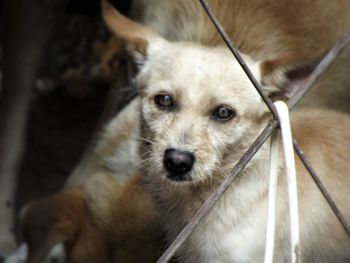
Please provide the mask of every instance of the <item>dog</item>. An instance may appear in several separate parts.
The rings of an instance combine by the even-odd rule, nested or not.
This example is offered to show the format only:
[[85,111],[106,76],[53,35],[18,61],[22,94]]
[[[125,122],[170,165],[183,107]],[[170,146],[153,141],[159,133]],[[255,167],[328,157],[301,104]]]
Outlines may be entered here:
[[[142,161],[141,176],[141,183],[145,190],[146,195],[150,195],[153,199],[156,211],[160,213],[159,219],[167,234],[167,240],[171,241],[207,197],[216,187],[263,127],[268,117],[267,112],[256,93],[251,92],[251,87],[236,62],[231,61],[229,53],[223,47],[207,48],[189,43],[170,43],[161,38],[153,31],[143,26],[124,19],[120,22],[121,17],[113,10],[106,13],[112,14],[106,22],[118,36],[127,40],[134,48],[134,54],[141,71],[137,80],[140,87],[141,101],[137,102],[142,112],[141,116],[132,115],[135,123],[141,122],[141,127],[133,126],[132,132],[122,133],[119,127],[124,127],[124,123],[116,121],[108,127],[101,140],[105,146],[97,149],[96,160],[96,176],[100,170],[107,171],[114,177],[121,175],[127,182],[134,169],[118,171],[119,167],[132,167]],[[179,258],[186,262],[197,261],[209,262],[218,261],[222,262],[236,260],[240,262],[260,260],[263,254],[264,232],[264,223],[254,227],[254,216],[259,215],[259,222],[265,220],[266,188],[267,182],[265,174],[259,171],[266,171],[265,163],[267,159],[268,146],[264,146],[256,158],[243,175],[241,180],[229,191],[207,219],[191,237],[178,254]],[[173,97],[162,93],[160,97],[149,97],[152,90],[150,82],[158,83],[157,77],[164,77],[164,88],[167,92],[173,90],[173,86],[166,88],[167,83],[177,83],[177,79],[189,78],[193,76],[186,87],[174,89],[182,99],[194,98],[200,95],[204,98],[210,98],[219,91],[215,85],[219,78],[211,78],[212,70],[220,71],[223,77],[237,85],[236,89],[228,91],[222,88],[221,98],[241,96],[229,104],[236,103],[242,113],[237,112],[236,105],[234,109],[224,107],[215,109],[217,113],[232,117],[232,120],[241,119],[238,125],[234,126],[234,134],[225,128],[225,123],[218,121],[216,126],[211,124],[210,136],[204,137],[200,131],[193,128],[194,132],[185,133],[180,130],[186,128],[185,120],[179,120],[176,125],[174,121],[162,117],[161,113],[167,113],[172,114],[173,111],[165,111],[154,112],[154,103],[158,103],[159,110],[165,105],[160,105],[164,103],[172,108]],[[310,187],[320,210],[325,210],[330,219],[325,224],[334,230],[330,236],[326,230],[319,231],[307,238],[307,246],[302,242],[303,256],[307,261],[332,258],[348,259],[347,249],[349,245],[334,217],[321,197],[303,171],[303,177],[306,183],[301,183],[304,188]],[[305,62],[316,60],[332,45],[341,32],[338,36],[326,34],[331,40],[323,45],[322,52],[314,48],[315,52],[308,57],[299,56],[301,59],[291,60],[285,59],[286,63],[276,63],[284,59],[277,59],[284,51],[292,49],[289,44],[282,48],[283,44],[279,44],[273,52],[273,45],[263,51],[246,50],[254,58],[259,60],[263,58],[264,63],[252,63],[252,67],[256,75],[262,74],[262,81],[278,86],[286,80],[286,69],[290,70],[291,66],[304,66]],[[120,211],[116,213],[106,213],[113,208],[96,201],[103,199],[108,204],[114,203],[114,192],[123,192],[122,188],[117,187],[112,191],[107,191],[109,183],[104,183],[96,191],[95,183],[86,183],[91,187],[83,187],[83,198],[79,197],[88,209],[81,214],[81,218],[104,218],[115,224],[104,224],[102,220],[93,220],[98,227],[106,225],[117,241],[119,233],[112,231],[114,225],[121,221],[117,218],[124,213],[122,208],[117,205],[114,211]],[[327,122],[332,120],[337,127],[341,121],[344,131],[348,124],[347,117],[333,112],[319,110],[317,111],[305,111],[305,116],[295,115],[295,137],[304,142],[303,148],[309,145],[308,138],[313,136],[314,128],[305,139],[303,134],[297,134],[300,126],[309,126],[304,123],[307,118],[311,127],[325,128],[312,116],[317,115],[325,116],[323,120]],[[281,234],[287,232],[286,227],[283,223],[279,228],[278,253],[275,257],[282,261],[286,256],[288,245]],[[198,127],[195,123],[199,122],[199,126],[205,126],[206,122],[198,118],[195,105],[193,100],[188,100],[188,108],[193,108],[193,112],[189,111],[188,118],[193,118],[193,127]],[[178,38],[200,42],[210,45],[217,45],[219,41],[218,35],[215,40],[205,40],[203,31],[197,30],[203,34],[200,38],[187,39],[180,34],[174,37],[170,36],[166,37],[174,40]],[[35,221],[28,214],[38,210],[37,206],[30,206],[24,213],[22,222],[26,229],[35,228],[30,224]],[[282,74],[278,74],[277,81],[268,81],[267,72],[275,72],[277,67]],[[218,147],[216,156],[210,149],[213,140],[222,140],[222,146]],[[336,239],[328,242],[319,236],[326,232],[329,237],[340,235]],[[184,147],[179,152],[177,148],[162,149],[165,144],[174,143],[178,147]],[[145,20],[155,25],[170,25],[165,23],[160,23],[158,18],[153,20],[146,17]],[[156,14],[167,14],[166,10],[175,10],[171,3],[159,1],[170,7]],[[190,142],[191,138],[200,138],[195,154],[191,152],[196,142]],[[123,151],[119,151],[120,147],[115,144],[121,137],[125,142]],[[248,218],[244,214],[252,205],[257,210],[252,214]],[[304,234],[313,232],[314,226],[307,225],[302,230]],[[174,162],[177,158],[184,159],[183,167],[174,166]],[[339,194],[337,199],[342,199],[342,210],[346,211],[346,198]],[[145,142],[140,147],[140,154],[135,147],[135,142],[140,139]],[[180,32],[181,22],[176,30],[164,30],[159,32]],[[315,244],[321,248],[316,258],[312,253],[316,253],[314,248]],[[159,134],[163,128],[174,137]],[[205,109],[208,105],[215,104],[214,100],[203,104],[201,108]],[[211,82],[215,88],[212,93],[208,92],[208,86]],[[190,64],[196,57],[204,63]],[[232,195],[239,204],[231,204],[227,199],[231,200]],[[319,136],[328,138],[336,135],[327,135],[325,131]],[[322,248],[329,248],[330,244],[337,247],[324,252]],[[150,1],[147,10],[152,10],[151,6],[158,1]],[[68,258],[75,258],[70,249],[68,249]],[[257,175],[257,182],[252,181],[251,174]],[[287,206],[285,202],[281,200],[282,211]],[[214,234],[211,240],[202,237],[204,236]],[[180,14],[179,21],[187,15],[182,16],[183,12],[174,12]],[[127,108],[122,113],[127,115],[131,113]],[[64,203],[69,202],[67,198],[59,198]],[[310,206],[310,202],[306,200],[304,208]],[[211,241],[216,243],[216,237],[221,243],[212,245]],[[342,134],[338,134],[339,138],[349,138]],[[234,155],[230,154],[230,148],[234,147]],[[209,69],[208,61],[215,62]],[[127,165],[123,164],[120,160],[128,160]],[[227,71],[232,66],[233,75]],[[248,239],[251,243],[246,243],[246,237],[255,237]],[[214,115],[209,118],[215,123],[215,117]],[[310,142],[310,149],[317,142]],[[203,92],[197,87],[203,84]],[[184,115],[176,114],[176,119],[180,118]],[[29,244],[36,238],[28,238]],[[150,253],[159,256],[159,251]],[[268,50],[270,55],[262,57]],[[130,234],[129,239],[138,238]],[[224,234],[220,233],[215,228],[221,229]],[[105,249],[97,246],[94,251],[101,249]],[[197,71],[193,71],[192,66],[196,66]],[[205,25],[211,28],[208,20]],[[300,40],[301,34],[294,38]],[[158,54],[160,48],[165,52]],[[247,204],[244,200],[249,200],[251,205]],[[199,160],[206,165],[200,166]],[[106,235],[102,234],[103,238],[108,240]],[[105,262],[110,262],[111,258],[107,258]],[[206,142],[208,146],[201,149]],[[190,169],[185,173],[180,171]],[[236,228],[242,228],[238,233]],[[134,1],[137,5],[142,2]],[[244,49],[243,43],[239,48]],[[283,35],[285,31],[278,31]],[[298,163],[298,170],[302,169]],[[107,210],[100,209],[107,206]],[[249,39],[246,35],[243,39]],[[52,226],[51,220],[48,225]],[[221,239],[227,240],[222,243]],[[88,258],[97,259],[92,256]],[[247,40],[248,44],[253,43]],[[188,4],[192,7],[192,2]],[[209,108],[207,114],[210,115]],[[342,171],[347,171],[344,167]],[[280,184],[284,184],[283,179]],[[252,191],[257,188],[257,192]],[[138,227],[137,223],[133,227]],[[127,260],[123,262],[133,262]],[[144,216],[141,212],[140,217]],[[168,52],[164,51],[169,48]]]
[[[154,207],[149,195],[143,189],[139,176],[134,176],[124,185],[117,184],[114,179],[100,175],[87,183],[85,187],[93,187],[94,192],[99,191],[99,199],[95,196],[91,199],[92,194],[81,187],[75,187],[45,199],[34,202],[24,210],[21,221],[22,231],[28,246],[28,255],[26,263],[39,263],[44,259],[53,246],[59,243],[64,243],[65,249],[65,262],[79,262],[84,263],[107,262],[155,262],[163,250],[163,234],[159,225],[158,214]],[[100,194],[105,192],[106,196]]]
[[[152,197],[159,213],[168,241],[172,241],[207,198],[218,186],[263,129],[271,117],[269,112],[236,60],[231,57],[228,50],[222,47],[207,47],[187,42],[169,42],[147,27],[125,18],[104,0],[103,7],[105,21],[113,32],[132,46],[140,71],[136,79],[141,100],[140,120],[141,124],[141,136],[144,140],[140,147],[144,186]],[[194,231],[177,254],[180,262],[258,262],[263,260],[266,225],[269,145],[265,144],[242,173],[238,181],[227,190],[207,217]],[[347,158],[350,154],[350,137],[347,131],[350,127],[350,119],[347,115],[328,110],[316,109],[305,109],[292,115],[293,134],[346,217],[350,219],[349,194],[350,180],[348,173],[350,168]],[[297,162],[300,211],[302,261],[307,262],[344,262],[350,260],[350,241],[326,202],[301,163]],[[278,190],[280,194],[277,215],[278,220],[275,257],[279,263],[288,259],[288,239],[287,200],[284,177],[280,176]],[[261,75],[261,64],[248,59],[251,68],[256,77]],[[280,172],[284,171],[281,163]]]
[[27,263],[41,263],[56,244],[64,243],[65,262],[82,262],[86,263],[105,262],[155,262],[164,249],[165,241],[164,234],[160,225],[159,215],[153,204],[151,197],[144,189],[141,177],[137,170],[137,166],[140,161],[138,155],[132,156],[132,152],[137,153],[139,130],[138,116],[140,101],[135,99],[115,118],[106,126],[95,149],[95,162],[91,167],[91,177],[82,185],[69,188],[51,197],[35,201],[23,208],[21,212],[20,223],[23,236],[28,248]]

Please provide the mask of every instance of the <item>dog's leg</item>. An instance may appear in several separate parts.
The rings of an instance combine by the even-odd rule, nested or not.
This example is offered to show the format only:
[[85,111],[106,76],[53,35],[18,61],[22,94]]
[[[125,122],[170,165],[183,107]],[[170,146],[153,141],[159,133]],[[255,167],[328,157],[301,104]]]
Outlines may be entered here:
[[31,94],[42,52],[49,35],[53,21],[53,13],[50,5],[44,4],[38,1],[14,0],[9,0],[5,2],[4,11],[4,39],[3,46],[4,50],[2,87],[0,101],[0,212],[0,255],[7,256],[15,247],[15,241],[13,236],[14,210],[14,203],[17,175],[24,147],[25,129],[30,106]]
[[87,216],[83,198],[83,194],[80,188],[73,188],[69,190],[55,195],[51,197],[33,202],[22,209],[20,217],[20,225],[24,239],[28,247],[27,263],[51,262],[54,260],[61,263],[62,257],[62,249],[57,251],[59,252],[54,254],[54,248],[57,248],[57,244],[61,244],[64,242],[72,243],[79,235],[83,222]]

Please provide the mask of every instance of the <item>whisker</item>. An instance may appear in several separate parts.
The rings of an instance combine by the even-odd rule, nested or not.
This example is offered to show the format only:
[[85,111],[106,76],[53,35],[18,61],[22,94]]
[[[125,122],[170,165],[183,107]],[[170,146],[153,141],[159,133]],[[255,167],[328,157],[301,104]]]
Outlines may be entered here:
[[143,137],[137,136],[136,135],[136,139],[138,139],[138,140],[147,142],[151,144],[155,144],[155,142],[149,139]]
[[146,158],[142,160],[135,165],[135,167],[139,167],[140,166],[146,162],[153,160],[152,159],[152,157],[147,157],[149,158]]

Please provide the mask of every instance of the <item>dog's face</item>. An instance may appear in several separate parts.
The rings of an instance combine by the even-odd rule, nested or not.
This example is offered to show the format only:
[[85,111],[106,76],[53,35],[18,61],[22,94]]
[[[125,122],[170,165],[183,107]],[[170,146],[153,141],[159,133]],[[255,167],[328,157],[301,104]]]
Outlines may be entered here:
[[[142,99],[143,137],[151,142],[146,146],[145,163],[150,172],[156,176],[160,175],[171,180],[184,182],[188,181],[197,182],[209,179],[214,176],[226,175],[225,167],[233,168],[234,156],[241,153],[254,139],[261,129],[266,109],[257,93],[236,60],[223,48],[205,48],[197,45],[185,43],[170,43],[161,41],[148,49],[148,58],[144,63],[138,76],[137,81]],[[256,65],[251,68],[256,71],[258,67]]]
[[[145,158],[144,163],[150,174],[172,181],[197,183],[215,177],[225,175],[251,143],[262,129],[267,110],[262,101],[242,69],[226,48],[207,48],[199,45],[187,43],[170,43],[161,38],[147,28],[123,17],[109,6],[104,5],[104,16],[107,23],[117,34],[125,39],[136,49],[140,70],[137,80],[142,101],[143,138],[148,142],[143,149]],[[259,74],[259,66],[257,64],[250,66],[257,77]]]

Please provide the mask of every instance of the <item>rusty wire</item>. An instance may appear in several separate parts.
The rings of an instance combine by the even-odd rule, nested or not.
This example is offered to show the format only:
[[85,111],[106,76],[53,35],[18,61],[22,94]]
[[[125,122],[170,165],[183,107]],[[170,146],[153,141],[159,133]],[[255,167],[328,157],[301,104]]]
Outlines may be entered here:
[[350,31],[344,34],[344,35],[336,44],[326,55],[322,60],[316,67],[313,72],[307,79],[305,82],[298,85],[297,90],[293,97],[290,98],[287,103],[289,109],[292,110],[314,85],[321,76],[323,72],[325,72],[334,61],[349,44],[350,42]]
[[241,56],[239,52],[235,47],[232,41],[225,31],[223,27],[217,19],[213,13],[209,5],[206,0],[199,0],[201,4],[211,20],[214,25],[220,34],[227,46],[230,50],[244,71],[259,94],[273,115],[273,119],[278,119],[276,110],[274,105],[267,95],[264,93],[262,88],[260,84],[256,79],[245,62]]
[[[262,132],[252,144],[221,184],[207,199],[196,213],[180,232],[163,254],[157,262],[160,263],[168,262],[192,232],[197,225],[202,221],[222,195],[228,188],[238,177],[240,173],[254,156],[260,148],[271,136],[273,132],[279,125],[274,105],[270,99],[264,94],[260,85],[256,80],[226,33],[222,26],[213,14],[206,0],[199,0],[205,10],[227,45],[240,64],[250,80],[261,96],[273,115],[273,119],[268,124]],[[296,106],[307,92],[311,89],[320,77],[329,67],[338,56],[350,43],[350,32],[348,32],[330,51],[321,61],[303,85],[299,87],[297,92],[288,102],[288,106],[290,110]],[[301,149],[294,139],[294,147],[299,157],[309,172],[332,209],[346,232],[350,236],[349,226],[329,194],[305,157]]]
[[156,263],[161,263],[168,262],[172,257],[180,246],[184,243],[193,230],[203,219],[210,211],[210,210],[215,204],[232,183],[237,179],[240,173],[254,156],[261,147],[272,134],[274,130],[278,127],[278,120],[272,119],[268,124],[263,131],[257,138],[238,162],[237,164],[221,184],[216,191],[213,192],[206,200],[200,208],[187,224],[181,231],[175,239],[159,259]]
[[317,186],[327,201],[332,210],[338,219],[342,226],[349,236],[350,236],[350,228],[341,212],[328,192],[322,182],[317,175],[315,171],[308,160],[306,158],[303,152],[300,147],[296,142],[294,139],[293,144],[295,151],[314,181]]

